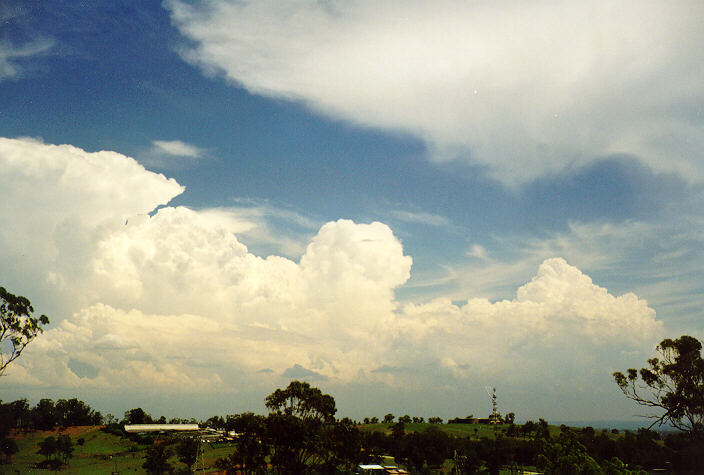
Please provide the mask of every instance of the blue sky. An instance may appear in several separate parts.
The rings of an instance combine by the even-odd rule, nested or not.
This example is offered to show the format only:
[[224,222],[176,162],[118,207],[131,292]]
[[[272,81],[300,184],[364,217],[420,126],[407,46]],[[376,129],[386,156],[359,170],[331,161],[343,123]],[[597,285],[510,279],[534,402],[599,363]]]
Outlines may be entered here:
[[[10,0],[0,7],[0,176],[7,195],[0,217],[14,225],[0,233],[0,282],[52,316],[52,325],[9,375],[0,398],[77,395],[114,412],[140,405],[175,412],[202,405],[193,415],[261,409],[264,396],[293,377],[308,378],[336,396],[342,413],[358,417],[391,411],[448,416],[488,411],[483,386],[493,384],[519,418],[598,419],[629,417],[637,411],[624,401],[609,374],[645,362],[660,339],[686,333],[702,338],[702,181],[704,177],[704,67],[695,46],[704,44],[699,25],[704,12],[698,2],[594,2],[419,2],[233,2],[27,2]],[[534,401],[535,387],[547,387],[543,399]],[[379,398],[358,397],[373,390]],[[41,366],[53,354],[51,368]]]

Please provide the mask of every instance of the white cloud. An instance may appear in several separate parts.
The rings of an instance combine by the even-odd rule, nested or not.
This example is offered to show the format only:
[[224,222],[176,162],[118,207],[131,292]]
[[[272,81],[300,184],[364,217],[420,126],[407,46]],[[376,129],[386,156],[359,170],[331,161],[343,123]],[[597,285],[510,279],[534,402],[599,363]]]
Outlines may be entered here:
[[147,166],[162,170],[167,170],[180,169],[191,166],[208,155],[208,150],[179,140],[153,140],[150,148],[141,152],[138,156],[139,161]]
[[[502,235],[470,249],[467,256],[475,258],[444,265],[447,276],[443,279],[427,278],[437,287],[433,294],[460,300],[468,296],[501,299],[511,295],[516,287],[529,278],[540,263],[554,256],[562,256],[580,269],[587,271],[612,291],[621,292],[631,291],[648,301],[668,325],[668,333],[692,332],[704,304],[704,294],[698,274],[704,262],[704,236],[700,206],[702,193],[692,193],[685,203],[678,203],[668,207],[659,215],[646,220],[629,220],[622,222],[570,222],[566,229],[540,236]],[[482,255],[492,256],[484,259],[478,257]]]
[[482,246],[478,244],[473,244],[467,253],[468,256],[473,257],[480,260],[485,261],[489,260],[489,255],[486,249]]
[[[503,389],[537,386],[550,397],[553,385],[574,387],[587,383],[603,388],[611,370],[643,358],[662,335],[662,324],[655,319],[654,311],[634,295],[612,296],[562,259],[546,260],[533,280],[519,289],[514,299],[495,302],[474,298],[459,306],[441,298],[422,304],[406,304],[400,311],[365,304],[366,289],[334,291],[328,303],[306,285],[296,289],[300,294],[275,295],[249,288],[249,295],[238,292],[217,312],[209,302],[214,292],[202,295],[198,313],[164,314],[122,310],[99,303],[86,308],[44,333],[21,363],[22,369],[9,373],[10,383],[26,388],[54,386],[106,390],[119,387],[123,394],[133,394],[146,385],[163,393],[202,394],[220,391],[227,394],[243,383],[267,391],[284,382],[278,378],[311,376],[340,386],[375,382],[402,388],[429,388],[439,384],[459,389],[471,381],[501,381]],[[99,371],[95,376],[82,378],[70,370],[70,359],[88,362]],[[281,282],[280,273],[261,274],[257,278]],[[203,291],[178,287],[187,293]],[[622,353],[623,349],[633,353],[628,359]],[[583,404],[576,398],[574,411]],[[261,368],[275,368],[264,375]]]
[[367,126],[408,132],[424,139],[437,158],[464,157],[488,167],[492,175],[510,184],[581,165],[604,154],[635,154],[655,170],[676,170],[691,181],[704,179],[700,150],[704,147],[704,118],[699,111],[704,103],[704,69],[698,53],[704,42],[702,2],[683,0],[665,3],[656,1],[594,2],[543,0],[537,2],[387,1],[314,2],[240,1],[215,0],[190,4],[175,0],[165,2],[178,29],[195,44],[183,56],[210,74],[221,74],[254,93],[300,101],[318,112]]
[[198,158],[202,157],[204,150],[193,145],[177,140],[170,141],[154,140],[152,143],[154,147],[154,150],[162,153],[168,155],[179,157]]
[[19,46],[15,46],[4,42],[0,42],[0,80],[21,77],[22,69],[17,60],[19,60],[33,56],[39,55],[46,52],[53,47],[53,41],[46,39],[42,39]]
[[14,139],[0,138],[0,187],[3,191],[0,203],[0,219],[13,225],[0,227],[0,276],[8,285],[22,286],[29,295],[45,296],[48,303],[58,299],[69,307],[60,307],[70,312],[78,310],[79,306],[99,298],[90,287],[84,288],[78,285],[87,274],[87,268],[97,248],[96,243],[122,228],[127,220],[140,215],[145,215],[160,205],[165,204],[184,190],[172,179],[147,171],[134,160],[118,153],[106,151],[91,153],[69,145],[47,145],[33,139]]
[[374,383],[427,392],[441,385],[459,390],[470,381],[500,376],[508,386],[535,387],[535,376],[541,376],[540,387],[577,387],[587,381],[603,389],[612,364],[627,367],[622,348],[642,357],[660,336],[662,326],[646,303],[631,293],[616,297],[560,258],[544,261],[533,280],[519,288],[512,300],[470,299],[460,307],[443,298],[417,304],[399,303],[393,292],[409,280],[412,261],[388,226],[379,222],[360,224],[344,219],[324,224],[310,240],[299,262],[276,255],[257,257],[234,234],[248,225],[224,210],[195,211],[184,207],[164,207],[147,214],[183,190],[176,182],[147,171],[131,158],[112,152],[89,153],[74,147],[46,145],[35,141],[2,139],[0,143],[0,183],[8,200],[0,203],[0,220],[16,224],[0,231],[0,282],[40,282],[37,292],[6,286],[31,297],[39,310],[53,304],[52,325],[7,373],[7,381],[15,391],[46,391],[48,387],[72,392],[106,394],[119,387],[122,398],[138,398],[146,386],[163,397],[173,394],[201,399],[205,394],[234,394],[240,387],[259,388],[265,394],[291,374],[314,374],[321,383],[343,387]]
[[[291,258],[299,259],[302,255],[309,240],[318,229],[322,223],[315,221],[295,211],[275,206],[264,200],[237,198],[235,205],[211,210],[200,210],[200,213],[224,213],[233,217],[240,229],[232,231],[238,234],[238,237],[259,255],[278,254]],[[242,223],[247,223],[246,229],[242,228]]]
[[392,212],[392,216],[397,219],[406,222],[423,224],[425,225],[442,227],[451,225],[450,220],[443,216],[436,214],[425,212],[418,212],[397,210]]

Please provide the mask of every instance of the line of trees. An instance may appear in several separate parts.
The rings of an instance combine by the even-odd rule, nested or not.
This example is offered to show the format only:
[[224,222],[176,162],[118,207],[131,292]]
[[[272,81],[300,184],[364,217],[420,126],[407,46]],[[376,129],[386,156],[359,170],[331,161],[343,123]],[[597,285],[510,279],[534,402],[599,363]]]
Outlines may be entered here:
[[64,427],[90,425],[102,425],[104,420],[101,413],[92,409],[88,404],[76,398],[68,399],[60,399],[54,403],[53,399],[43,398],[31,409],[26,398],[3,404],[0,400],[0,433],[8,433],[11,429],[28,431],[35,430],[51,430],[57,427]]
[[[45,430],[51,430],[58,427],[65,427],[87,425],[100,425],[104,422],[102,415],[80,400],[73,398],[68,400],[60,399],[55,403],[50,399],[42,399],[31,409],[26,398],[7,403],[0,402],[0,451],[3,463],[12,463],[12,458],[18,451],[18,447],[15,441],[10,436],[11,431],[16,430],[24,431]],[[70,457],[64,448],[69,447],[64,439],[59,442],[49,440],[42,454],[54,447],[62,455],[58,458],[47,457],[47,463],[52,464],[61,463],[61,461]]]

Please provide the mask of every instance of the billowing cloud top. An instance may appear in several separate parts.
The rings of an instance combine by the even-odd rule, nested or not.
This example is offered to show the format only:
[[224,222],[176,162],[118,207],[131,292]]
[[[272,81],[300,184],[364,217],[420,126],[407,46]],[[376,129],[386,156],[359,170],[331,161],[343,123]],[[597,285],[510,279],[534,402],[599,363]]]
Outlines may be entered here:
[[700,150],[704,149],[703,117],[697,113],[704,103],[704,67],[698,51],[704,46],[704,3],[695,1],[566,1],[508,2],[443,0],[432,2],[416,0],[321,2],[300,0],[295,2],[214,0],[192,4],[176,0],[165,2],[177,27],[193,44],[183,55],[210,73],[220,73],[254,93],[300,101],[317,111],[364,125],[407,132],[423,138],[438,158],[466,157],[473,163],[487,165],[494,176],[510,184],[524,181],[611,154],[634,154],[656,170],[678,171],[689,179],[704,179]]
[[0,206],[0,219],[15,226],[0,229],[0,258],[3,280],[38,282],[43,299],[55,298],[61,312],[53,316],[53,323],[6,376],[13,386],[25,390],[55,387],[86,391],[120,387],[122,394],[135,393],[147,385],[163,394],[213,392],[228,394],[242,386],[270,388],[291,375],[308,375],[328,384],[438,385],[456,387],[498,371],[513,384],[533,385],[537,367],[548,381],[560,379],[561,384],[584,384],[595,367],[608,367],[624,350],[648,349],[661,334],[661,325],[647,303],[630,293],[617,298],[560,257],[544,261],[533,280],[518,289],[514,299],[495,302],[472,298],[461,306],[444,299],[415,304],[398,302],[393,291],[409,280],[412,261],[390,228],[382,223],[359,224],[345,219],[324,224],[310,241],[298,262],[280,256],[256,257],[235,236],[235,214],[166,206],[147,214],[183,190],[176,182],[147,171],[130,158],[113,152],[89,153],[71,146],[53,146],[30,140],[0,139],[0,183],[6,198]]
[[90,301],[98,296],[85,294],[78,288],[64,289],[74,278],[82,276],[96,249],[96,243],[122,228],[128,218],[146,214],[180,194],[185,189],[172,179],[147,171],[135,160],[115,152],[104,151],[93,153],[68,145],[48,145],[32,139],[14,139],[0,138],[0,187],[3,191],[0,203],[0,217],[12,226],[0,226],[0,267],[11,271],[17,280],[25,281],[37,294],[61,294],[68,301]]

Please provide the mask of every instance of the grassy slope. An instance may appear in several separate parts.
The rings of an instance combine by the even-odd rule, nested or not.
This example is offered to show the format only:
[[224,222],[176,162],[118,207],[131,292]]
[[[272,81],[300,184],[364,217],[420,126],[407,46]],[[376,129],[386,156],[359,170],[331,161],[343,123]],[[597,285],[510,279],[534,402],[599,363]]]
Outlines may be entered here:
[[[33,467],[38,462],[43,461],[43,456],[37,454],[38,444],[48,436],[66,434],[70,435],[74,444],[73,456],[69,461],[68,467],[63,469],[60,473],[71,474],[108,474],[116,470],[121,473],[143,473],[142,465],[144,461],[146,447],[138,445],[125,438],[102,432],[99,427],[70,428],[62,432],[56,431],[41,431],[22,434],[17,434],[15,440],[18,445],[19,452],[13,459],[12,466],[0,465],[0,473],[18,473],[22,474],[51,473],[47,471],[40,471]],[[207,444],[203,444],[204,454],[203,461],[205,467],[212,467],[216,459],[230,454],[234,449],[230,446],[211,447]],[[185,469],[185,465],[179,462],[174,455],[169,461],[175,469]],[[80,438],[86,439],[83,446],[78,446],[76,441]],[[198,464],[200,468],[200,459]]]

